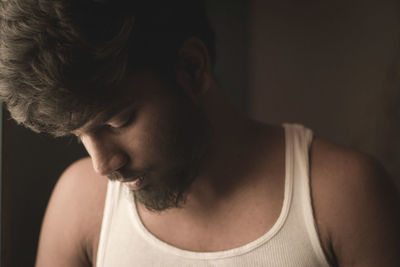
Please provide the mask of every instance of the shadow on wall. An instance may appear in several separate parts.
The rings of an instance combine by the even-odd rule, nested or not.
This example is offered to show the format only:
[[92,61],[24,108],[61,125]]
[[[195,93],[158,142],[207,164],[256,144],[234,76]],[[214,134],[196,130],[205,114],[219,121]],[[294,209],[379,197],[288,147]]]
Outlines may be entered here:
[[333,141],[353,147],[372,155],[381,160],[400,185],[400,118],[393,116],[393,109],[400,104],[398,95],[400,82],[400,75],[393,79],[393,65],[398,74],[400,66],[398,59],[400,35],[400,20],[399,3],[395,0],[365,0],[347,1],[343,0],[317,1],[274,1],[252,0],[249,9],[250,40],[249,103],[249,111],[252,117],[263,121],[275,123],[290,122],[300,122],[313,129],[316,133]]

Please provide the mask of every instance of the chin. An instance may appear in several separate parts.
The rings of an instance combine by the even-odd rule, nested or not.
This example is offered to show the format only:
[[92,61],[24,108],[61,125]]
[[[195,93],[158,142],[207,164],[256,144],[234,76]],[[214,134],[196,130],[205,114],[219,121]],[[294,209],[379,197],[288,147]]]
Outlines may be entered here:
[[181,171],[178,175],[175,171],[173,175],[163,175],[164,179],[158,181],[158,183],[153,180],[149,179],[148,183],[139,189],[131,192],[133,193],[134,197],[137,201],[145,206],[149,211],[153,211],[158,212],[173,208],[180,208],[184,205],[186,198],[186,193],[193,182],[196,176],[194,172]]

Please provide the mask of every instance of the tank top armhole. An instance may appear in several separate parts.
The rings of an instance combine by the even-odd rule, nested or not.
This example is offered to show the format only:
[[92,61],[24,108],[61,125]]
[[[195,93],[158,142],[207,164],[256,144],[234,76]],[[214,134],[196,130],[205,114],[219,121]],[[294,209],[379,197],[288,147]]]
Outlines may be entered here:
[[113,216],[113,212],[115,204],[114,201],[117,198],[113,197],[117,188],[117,182],[108,181],[104,208],[102,221],[100,234],[97,253],[96,258],[96,267],[104,267],[104,258],[106,254],[106,249],[108,241],[109,233],[111,227],[111,223]]
[[301,178],[301,182],[299,183],[301,195],[301,200],[302,204],[303,214],[305,224],[308,235],[315,254],[320,262],[321,266],[330,266],[324,251],[322,247],[321,241],[318,230],[312,202],[311,187],[310,157],[310,149],[312,144],[313,138],[313,132],[309,129],[299,125],[299,135],[301,135],[300,140],[301,151],[304,151],[304,175],[298,175],[303,178]]

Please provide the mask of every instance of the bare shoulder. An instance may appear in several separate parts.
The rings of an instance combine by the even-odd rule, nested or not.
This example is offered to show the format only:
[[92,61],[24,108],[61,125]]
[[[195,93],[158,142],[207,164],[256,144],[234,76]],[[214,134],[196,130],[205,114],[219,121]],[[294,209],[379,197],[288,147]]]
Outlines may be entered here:
[[96,174],[93,170],[91,162],[89,158],[85,158],[77,161],[67,168],[61,176],[54,189],[48,205],[42,226],[40,237],[36,266],[40,267],[55,266],[92,266],[95,259],[95,253],[97,249],[98,238],[100,231],[106,191],[107,187],[107,179]]
[[336,145],[320,138],[315,138],[312,145],[310,158],[311,166],[311,186],[314,209],[321,240],[326,254],[333,264],[339,266],[400,266],[399,250],[400,246],[400,233],[398,225],[400,224],[400,212],[398,193],[391,179],[381,165],[374,159],[364,154],[351,149]]

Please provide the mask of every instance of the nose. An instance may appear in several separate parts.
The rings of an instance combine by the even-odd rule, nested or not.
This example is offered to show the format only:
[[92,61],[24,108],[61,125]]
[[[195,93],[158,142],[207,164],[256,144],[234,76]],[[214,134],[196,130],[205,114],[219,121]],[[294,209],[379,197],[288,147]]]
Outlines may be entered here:
[[93,167],[96,172],[104,176],[109,174],[117,170],[122,168],[127,162],[127,157],[125,153],[118,148],[111,140],[106,138],[93,135],[90,135],[82,137],[82,142],[84,145],[91,158]]

